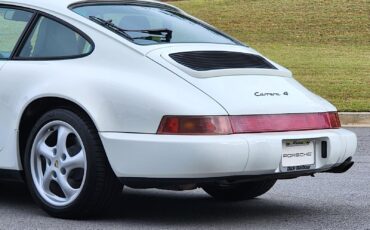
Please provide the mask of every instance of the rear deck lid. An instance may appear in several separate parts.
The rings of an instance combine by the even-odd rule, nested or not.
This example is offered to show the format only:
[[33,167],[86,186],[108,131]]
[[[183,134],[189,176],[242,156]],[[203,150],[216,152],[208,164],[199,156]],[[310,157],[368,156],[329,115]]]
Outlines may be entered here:
[[147,56],[156,62],[173,72],[177,75],[195,86],[218,102],[231,115],[264,114],[303,113],[335,111],[335,107],[309,91],[301,85],[293,78],[290,71],[266,58],[251,48],[239,46],[227,45],[206,44],[194,45],[176,45],[169,47],[152,51]]

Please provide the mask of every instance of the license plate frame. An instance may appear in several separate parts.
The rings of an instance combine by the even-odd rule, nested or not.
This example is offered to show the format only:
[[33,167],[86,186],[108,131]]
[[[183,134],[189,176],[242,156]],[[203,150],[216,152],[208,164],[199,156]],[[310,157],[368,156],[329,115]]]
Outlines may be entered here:
[[312,139],[291,139],[287,140],[282,140],[282,148],[280,168],[281,172],[286,172],[305,171],[315,169],[316,165],[316,141]]

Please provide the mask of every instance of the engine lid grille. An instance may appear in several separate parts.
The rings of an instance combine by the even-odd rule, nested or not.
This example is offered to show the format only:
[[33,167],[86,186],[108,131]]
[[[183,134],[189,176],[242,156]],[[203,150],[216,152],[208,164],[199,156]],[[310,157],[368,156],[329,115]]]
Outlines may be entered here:
[[174,60],[180,64],[197,71],[205,71],[227,69],[239,69],[248,68],[271,69],[278,69],[262,57],[257,55],[245,53],[222,51],[192,51],[190,52],[183,52],[170,54],[169,56]]

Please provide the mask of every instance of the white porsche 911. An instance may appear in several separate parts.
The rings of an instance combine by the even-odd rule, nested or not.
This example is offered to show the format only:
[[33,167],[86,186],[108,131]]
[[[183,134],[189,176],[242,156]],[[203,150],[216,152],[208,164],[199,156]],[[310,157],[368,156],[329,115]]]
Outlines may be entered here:
[[0,176],[8,180],[25,180],[35,201],[52,216],[64,218],[81,218],[101,213],[122,190],[123,185],[134,188],[155,188],[179,190],[202,188],[214,198],[225,200],[246,200],[262,195],[270,189],[278,179],[288,179],[323,172],[341,173],[347,171],[353,164],[352,157],[356,150],[357,140],[353,133],[341,128],[335,106],[307,90],[294,79],[290,71],[266,58],[254,50],[203,22],[172,6],[154,1],[138,1],[15,0],[0,0]]

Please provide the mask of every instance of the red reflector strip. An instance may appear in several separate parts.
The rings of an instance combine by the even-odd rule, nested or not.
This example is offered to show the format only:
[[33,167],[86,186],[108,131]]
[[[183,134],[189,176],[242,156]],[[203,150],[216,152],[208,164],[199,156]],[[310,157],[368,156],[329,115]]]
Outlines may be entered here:
[[341,128],[340,120],[337,112],[331,112],[327,113],[290,114],[264,115],[222,116],[164,116],[157,133],[159,134],[178,135],[221,135],[245,133],[279,132],[309,130]]
[[299,114],[290,114],[268,115],[235,116],[231,116],[230,119],[234,133],[250,133],[273,132],[296,131],[305,130],[329,129],[336,128],[340,128],[340,123],[338,115],[335,111],[332,113],[321,113]]

